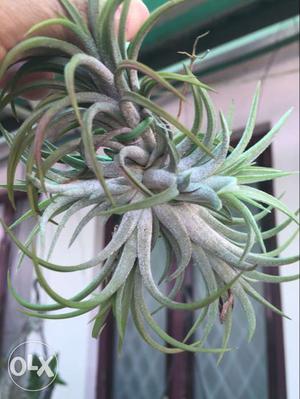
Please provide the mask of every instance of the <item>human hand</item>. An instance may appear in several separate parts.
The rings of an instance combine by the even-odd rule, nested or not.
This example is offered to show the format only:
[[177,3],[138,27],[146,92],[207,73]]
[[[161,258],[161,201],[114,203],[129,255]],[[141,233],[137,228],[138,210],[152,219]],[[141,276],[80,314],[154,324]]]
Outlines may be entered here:
[[[25,35],[33,25],[46,19],[53,18],[64,13],[63,8],[58,0],[1,0],[0,9],[0,63],[10,49],[23,39]],[[132,0],[128,17],[127,28],[127,39],[130,41],[135,35],[143,23],[149,17],[149,12],[142,0]],[[60,26],[52,26],[43,31],[43,34],[58,38],[65,39],[69,34]],[[87,0],[71,0],[78,8],[85,18],[87,14]],[[45,92],[40,90],[36,90],[26,94],[26,97],[33,100],[38,99],[44,96]],[[14,66],[0,82],[0,87],[12,78],[18,67]],[[41,78],[41,74],[42,73],[34,73],[20,83],[25,83],[36,80]],[[115,17],[117,28],[121,11],[119,7]],[[48,79],[52,76],[47,75]],[[42,77],[45,78],[45,73]]]

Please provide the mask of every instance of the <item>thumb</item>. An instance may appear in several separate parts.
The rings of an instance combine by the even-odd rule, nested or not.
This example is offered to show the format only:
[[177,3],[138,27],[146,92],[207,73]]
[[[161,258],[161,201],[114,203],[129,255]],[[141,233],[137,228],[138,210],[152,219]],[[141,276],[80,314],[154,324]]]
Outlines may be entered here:
[[[0,13],[0,62],[6,55],[8,51],[24,38],[24,36],[32,26],[44,20],[66,13],[59,0],[16,0],[13,2],[10,0],[1,0]],[[132,0],[130,6],[127,23],[126,31],[127,39],[130,40],[134,37],[141,26],[149,16],[149,12],[144,3],[140,0]],[[67,32],[60,26],[51,26],[38,34],[47,35],[58,38],[69,39],[69,32]],[[87,0],[73,0],[74,6],[75,4],[86,20],[87,18]],[[42,74],[33,74],[24,78],[20,83],[24,84],[42,78],[51,78],[52,74]],[[3,87],[13,76],[18,69],[19,65],[12,67],[0,82],[0,87]],[[47,92],[39,90],[35,90],[25,94],[28,99],[36,100],[44,96]],[[118,29],[122,8],[122,6],[117,9],[115,18],[116,24],[116,30]]]
[[[132,40],[144,22],[146,21],[150,14],[148,9],[142,0],[132,0],[130,6],[128,15],[126,33],[128,41]],[[121,5],[117,11],[115,17],[116,21],[116,25],[118,28],[121,15],[122,7]]]

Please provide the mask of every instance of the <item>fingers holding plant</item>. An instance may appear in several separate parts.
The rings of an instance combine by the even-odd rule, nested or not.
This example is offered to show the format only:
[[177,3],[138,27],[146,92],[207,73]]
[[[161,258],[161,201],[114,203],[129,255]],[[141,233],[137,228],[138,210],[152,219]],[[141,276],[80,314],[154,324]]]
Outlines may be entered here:
[[[65,14],[65,10],[61,5],[59,0],[17,0],[13,2],[10,0],[2,0],[0,7],[0,18],[1,22],[0,31],[0,64],[9,50],[15,46],[18,42],[22,41],[29,30],[32,26],[47,19],[58,17]],[[141,26],[149,16],[149,12],[142,0],[132,0],[130,6],[126,30],[126,38],[131,41]],[[70,32],[59,25],[52,25],[37,33],[47,36],[64,39],[73,40],[70,36]],[[34,73],[19,81],[22,85],[42,79],[51,79],[52,75],[48,73],[43,74],[39,73]],[[22,62],[11,68],[5,76],[0,82],[1,88],[11,80],[22,65]],[[25,97],[32,100],[40,99],[49,92],[41,89],[36,89],[25,93]],[[87,0],[73,0],[73,2],[80,11],[84,18],[87,19]],[[116,30],[118,30],[122,7],[121,5],[117,11],[115,17]]]

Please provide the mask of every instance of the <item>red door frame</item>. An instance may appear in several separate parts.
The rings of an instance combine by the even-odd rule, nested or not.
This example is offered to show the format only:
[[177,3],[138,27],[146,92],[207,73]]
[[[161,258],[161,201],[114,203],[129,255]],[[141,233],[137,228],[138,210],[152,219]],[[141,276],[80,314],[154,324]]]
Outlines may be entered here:
[[[11,244],[12,246],[11,240],[5,234],[0,241],[0,354],[1,352],[3,337],[3,331],[5,311],[5,307],[7,296],[7,274],[9,270],[10,264]],[[0,204],[3,205],[3,220],[8,227],[14,220],[16,213],[12,207],[8,199],[6,190],[0,190]],[[17,203],[26,197],[26,194],[17,192],[15,197]]]

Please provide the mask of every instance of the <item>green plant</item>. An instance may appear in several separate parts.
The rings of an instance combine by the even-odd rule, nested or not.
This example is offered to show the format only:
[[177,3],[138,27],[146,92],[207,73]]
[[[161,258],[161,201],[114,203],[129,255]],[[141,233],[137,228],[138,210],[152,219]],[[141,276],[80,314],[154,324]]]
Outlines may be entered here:
[[[231,126],[221,112],[218,123],[215,109],[209,95],[210,88],[198,80],[189,66],[182,74],[155,71],[137,61],[143,39],[164,12],[184,0],[171,0],[153,13],[128,48],[125,39],[125,26],[130,0],[89,1],[89,26],[67,0],[61,0],[69,16],[46,21],[32,28],[29,34],[52,24],[59,24],[72,31],[79,45],[47,37],[28,38],[11,50],[0,67],[0,78],[13,63],[25,58],[24,66],[2,92],[0,103],[2,109],[27,90],[34,87],[51,89],[51,93],[39,103],[14,135],[2,130],[10,146],[6,189],[13,205],[15,190],[25,190],[32,208],[10,227],[4,226],[7,233],[26,256],[32,259],[39,284],[54,301],[52,305],[32,304],[20,297],[8,281],[13,294],[29,316],[51,319],[61,319],[79,316],[98,308],[98,313],[94,320],[93,337],[99,336],[104,327],[108,313],[113,310],[122,344],[129,311],[142,338],[153,347],[166,353],[176,353],[183,351],[225,353],[227,349],[231,326],[232,295],[240,301],[249,324],[249,340],[255,331],[255,315],[249,296],[282,315],[281,311],[265,300],[252,286],[259,281],[275,283],[294,280],[300,276],[278,277],[257,271],[258,266],[273,267],[294,263],[299,257],[277,258],[293,237],[273,252],[266,252],[264,241],[281,231],[297,218],[281,201],[248,185],[284,176],[288,173],[255,165],[255,160],[270,144],[290,113],[285,114],[271,131],[252,147],[248,146],[254,129],[259,99],[259,86],[255,94],[246,128],[238,145],[234,148],[230,147]],[[71,238],[71,245],[90,220],[101,217],[104,227],[112,215],[120,215],[120,223],[108,245],[89,261],[81,264],[66,266],[51,263],[48,258],[38,257],[32,245],[36,236],[44,243],[47,224],[62,214],[50,252],[50,256],[64,226],[72,215],[89,206],[93,206],[82,219]],[[189,311],[203,309],[183,343],[171,338],[156,322],[154,316],[146,306],[143,294],[145,288],[161,307]],[[184,84],[193,93],[195,116],[193,126],[190,130],[153,101],[153,92],[159,85],[183,102],[185,97],[174,84]],[[43,273],[43,268],[64,273],[76,272],[97,267],[99,275],[84,289],[71,299],[65,298],[50,287]],[[206,297],[185,303],[177,303],[174,298],[182,286],[186,270],[192,264],[201,271],[206,287]],[[161,278],[158,283],[152,276],[151,253],[159,238],[164,241],[169,256],[161,269]],[[225,325],[223,348],[204,348],[205,341],[219,316]],[[272,230],[261,232],[257,223],[273,209],[287,214],[287,220]],[[12,231],[20,223],[33,215],[40,218],[26,243],[20,243]],[[20,84],[21,77],[34,71],[49,71],[55,74],[54,80],[42,80],[28,86]],[[20,160],[26,164],[26,181],[15,183],[15,172]],[[122,2],[123,6],[119,35],[115,35],[113,18],[116,9]],[[193,331],[204,324],[203,338],[196,342],[190,342]],[[164,347],[149,334],[148,327],[170,346]],[[169,292],[159,286],[164,282],[173,283]],[[257,242],[263,253],[257,253],[252,249]],[[48,198],[38,202],[40,193],[49,194]],[[253,215],[248,206],[258,208],[260,213]],[[220,297],[224,302],[220,315],[218,307]],[[247,227],[246,234],[238,230],[239,226]],[[69,313],[54,313],[64,309],[72,309]],[[173,258],[177,267],[171,269]]]

